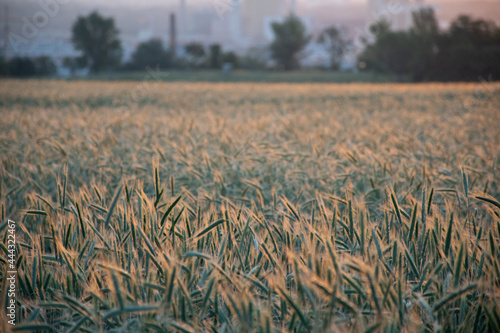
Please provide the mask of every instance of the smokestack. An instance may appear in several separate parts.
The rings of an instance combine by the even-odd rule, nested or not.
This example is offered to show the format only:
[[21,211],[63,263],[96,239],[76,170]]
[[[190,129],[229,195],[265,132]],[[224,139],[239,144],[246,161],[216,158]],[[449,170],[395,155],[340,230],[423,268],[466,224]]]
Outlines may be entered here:
[[170,51],[173,58],[176,58],[177,38],[176,18],[175,14],[173,12],[170,16]]

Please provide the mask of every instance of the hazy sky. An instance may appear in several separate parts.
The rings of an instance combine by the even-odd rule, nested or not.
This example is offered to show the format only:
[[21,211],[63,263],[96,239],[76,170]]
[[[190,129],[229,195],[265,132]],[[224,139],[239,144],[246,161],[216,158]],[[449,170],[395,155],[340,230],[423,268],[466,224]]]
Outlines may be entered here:
[[[60,10],[37,35],[40,40],[47,40],[53,43],[68,39],[71,28],[78,16],[86,15],[92,11],[97,10],[106,17],[113,17],[122,35],[132,41],[142,36],[165,37],[169,29],[167,17],[172,12],[176,10],[179,0],[66,0],[67,4],[60,6]],[[370,18],[367,4],[367,0],[296,0],[298,4],[298,14],[310,19],[316,30],[321,29],[332,24],[344,26],[352,31],[363,29]],[[459,15],[464,14],[470,15],[475,18],[482,18],[493,21],[500,26],[500,0],[423,0],[427,4],[433,5],[441,27],[445,27]],[[10,31],[19,34],[21,33],[27,19],[33,21],[34,15],[42,9],[40,4],[48,0],[0,0],[0,28],[3,32],[6,3],[9,10],[9,25]],[[224,2],[233,0],[185,0],[191,19],[191,29],[193,34],[220,33],[217,29],[217,18],[215,9],[209,7],[211,3]],[[3,34],[0,32],[0,42],[4,41]]]
[[[99,0],[68,0],[70,4],[92,5],[101,7],[124,6],[134,6],[138,7],[162,5],[174,5],[179,3],[179,0],[105,0],[107,1]],[[300,7],[316,7],[331,4],[362,4],[367,2],[369,0],[296,0]],[[424,0],[425,3],[438,4],[443,3],[449,5],[456,3],[464,4],[465,3],[471,4],[478,3],[491,3],[489,4],[497,3],[500,8],[500,0]],[[187,5],[200,5],[213,3],[219,1],[224,2],[233,0],[186,0]],[[18,3],[29,3],[33,4],[39,2],[39,0],[14,0]],[[0,4],[12,2],[8,0],[0,0]]]
[[[500,24],[500,0],[423,0],[424,3],[435,6],[439,20],[449,21],[460,14],[466,14],[491,20]],[[298,5],[299,14],[313,15],[319,17],[327,14],[332,15],[331,9],[335,12],[332,16],[340,17],[357,16],[367,14],[366,7],[367,0],[296,0]],[[180,0],[108,0],[104,1],[100,0],[69,0],[76,4],[80,4],[97,8],[130,7],[167,6],[174,6],[178,4]],[[188,6],[205,5],[220,1],[225,2],[233,0],[185,0]],[[37,0],[24,0],[27,1],[39,1]],[[0,0],[1,3],[8,0]]]
[[[170,11],[179,4],[179,0],[67,0],[67,4],[62,6],[61,14],[51,20],[51,24],[61,27],[69,27],[78,15],[87,13],[93,10],[98,10],[109,16],[115,16],[119,25],[122,29],[127,29],[128,23],[131,19],[130,15],[142,16],[157,13],[168,7]],[[339,24],[363,24],[369,13],[366,5],[368,0],[296,0],[298,4],[298,14],[313,17],[318,21],[324,23],[335,22]],[[468,14],[478,18],[484,18],[500,24],[500,0],[424,0],[425,3],[435,6],[438,18],[442,22],[449,22],[461,14]],[[31,17],[33,13],[40,9],[40,0],[0,0],[0,30],[4,15],[4,4],[9,4],[10,22],[13,30],[16,22],[20,25],[22,16]],[[203,4],[209,10],[210,3],[224,2],[233,0],[185,0],[189,10]],[[137,7],[137,11],[132,10]]]
[[[107,0],[105,4],[112,5],[122,5],[141,6],[156,5],[175,4],[179,2],[179,0],[139,0],[141,1],[133,0]],[[338,4],[347,3],[365,3],[369,0],[296,0],[300,5],[311,6],[322,5],[330,3]],[[186,0],[187,3],[192,4],[204,4],[217,1],[229,1],[227,0]],[[102,0],[77,0],[75,1],[88,3],[103,4]],[[436,2],[447,3],[452,3],[458,0],[440,0]],[[481,0],[481,2],[496,2],[500,4],[500,0]],[[478,1],[476,0],[462,0],[460,2],[466,2],[473,3]],[[432,3],[437,1],[429,0],[424,2]]]

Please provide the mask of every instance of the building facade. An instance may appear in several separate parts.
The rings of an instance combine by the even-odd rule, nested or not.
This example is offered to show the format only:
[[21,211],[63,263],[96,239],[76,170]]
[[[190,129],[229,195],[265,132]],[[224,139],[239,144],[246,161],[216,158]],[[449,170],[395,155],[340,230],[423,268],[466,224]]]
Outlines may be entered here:
[[375,23],[376,21],[385,20],[391,24],[391,29],[397,31],[405,31],[411,28],[413,23],[412,14],[426,6],[422,0],[368,0],[368,21]]

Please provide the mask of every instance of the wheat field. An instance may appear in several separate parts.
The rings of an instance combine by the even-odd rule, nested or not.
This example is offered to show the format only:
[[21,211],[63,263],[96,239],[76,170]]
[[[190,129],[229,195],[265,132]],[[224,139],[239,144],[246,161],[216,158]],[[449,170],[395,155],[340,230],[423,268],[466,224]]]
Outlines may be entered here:
[[[18,81],[0,81],[0,201],[2,218],[0,228],[0,279],[2,306],[0,331],[71,332],[500,332],[500,84],[293,84]],[[17,326],[7,326],[4,310],[7,263],[7,218],[17,222]]]

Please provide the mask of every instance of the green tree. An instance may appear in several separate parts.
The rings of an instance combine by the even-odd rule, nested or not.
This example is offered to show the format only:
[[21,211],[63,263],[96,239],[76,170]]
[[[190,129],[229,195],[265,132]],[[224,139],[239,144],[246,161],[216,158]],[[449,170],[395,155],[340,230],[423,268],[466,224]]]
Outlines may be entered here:
[[322,44],[330,56],[330,63],[331,69],[338,70],[344,56],[348,50],[352,43],[349,39],[345,37],[345,33],[336,27],[332,26],[333,27],[326,28],[321,34],[318,39],[318,43]]
[[412,66],[411,75],[413,81],[425,81],[431,79],[431,73],[437,45],[436,44],[439,33],[438,24],[433,8],[423,8],[413,13],[413,26],[409,33],[412,40],[413,46]]
[[223,57],[221,46],[218,44],[212,44],[209,49],[209,67],[213,69],[220,69],[222,66],[222,61],[223,63],[222,55]]
[[118,38],[119,32],[115,26],[114,18],[104,18],[97,12],[92,12],[89,16],[85,17],[80,16],[74,24],[72,30],[72,41],[75,49],[82,52],[81,63],[89,67],[91,72],[96,73],[110,68],[119,65],[122,55],[121,41]]
[[203,64],[205,57],[206,54],[204,46],[200,43],[195,42],[191,42],[185,46],[185,50],[192,65],[199,67]]
[[9,75],[15,77],[28,77],[36,75],[36,68],[34,63],[32,59],[25,57],[15,57],[10,59],[8,63],[9,71]]
[[410,75],[413,61],[413,47],[411,38],[407,32],[394,32],[389,29],[389,25],[387,21],[382,20],[372,25],[369,30],[374,34],[375,40],[372,44],[368,44],[365,49],[359,57],[360,62],[366,63],[366,69],[374,70],[379,72],[395,74],[401,78],[406,75]]
[[154,68],[158,66],[161,68],[166,68],[170,67],[171,63],[171,56],[170,52],[166,51],[161,40],[159,39],[151,39],[151,40],[141,43],[137,48],[132,55],[132,59],[127,68],[134,70],[145,70],[147,66]]
[[53,75],[57,73],[57,67],[53,60],[50,57],[46,56],[41,56],[33,59],[33,62],[35,67],[36,75],[39,76],[48,76]]
[[414,81],[423,81],[429,79],[435,50],[435,45],[438,32],[438,25],[432,8],[424,8],[417,12],[413,13],[413,27],[408,31],[391,31],[388,21],[380,21],[371,26],[370,30],[374,36],[375,40],[372,44],[368,44],[358,59],[366,64],[366,68],[380,72],[393,74],[402,79],[408,78]]
[[494,23],[479,19],[476,20],[468,16],[461,16],[452,22],[449,31],[438,36],[436,48],[437,50],[433,64],[431,78],[435,80],[455,81],[460,80],[475,81],[481,78],[485,79],[491,77],[497,80],[500,76],[500,42],[500,28],[496,27]]
[[0,56],[0,76],[7,76],[9,73],[9,69],[8,64],[4,57],[2,56]]
[[306,35],[306,30],[300,19],[292,15],[286,19],[283,23],[273,23],[272,28],[275,38],[270,47],[271,51],[271,55],[274,60],[286,70],[291,70],[299,68],[299,54],[310,41],[310,37]]
[[413,25],[412,30],[419,34],[423,34],[436,35],[438,32],[438,23],[435,14],[434,10],[431,6],[427,8],[422,8],[417,11],[412,13]]
[[233,69],[234,68],[237,68],[239,65],[239,58],[237,54],[233,52],[225,52],[222,57],[223,63],[227,64],[228,63],[232,64]]
[[369,29],[372,34],[376,37],[382,36],[390,32],[390,22],[384,19],[378,21],[371,25]]
[[73,76],[74,76],[77,69],[84,67],[84,64],[81,64],[81,58],[77,57],[65,57],[63,60],[62,65],[65,69],[66,68],[70,70],[70,75]]
[[500,75],[500,30],[494,23],[479,19],[474,19],[468,16],[460,16],[452,22],[449,30],[444,32],[439,31],[433,9],[427,8],[413,14],[413,26],[409,31],[401,32],[394,32],[387,29],[385,23],[374,25],[373,29],[375,41],[367,46],[358,59],[366,64],[366,68],[399,76],[406,76],[415,81],[471,81],[497,79]]
[[234,68],[238,67],[239,63],[239,59],[237,55],[233,52],[223,52],[221,46],[218,44],[212,44],[209,48],[208,67],[214,69],[221,69],[223,65],[228,63],[232,64],[233,69]]
[[57,73],[57,67],[51,57],[45,56],[40,56],[35,58],[23,57],[15,57],[9,60],[7,64],[6,72],[3,74],[9,75],[15,77],[25,77],[44,76],[48,76],[53,75]]
[[268,51],[267,47],[251,47],[239,60],[239,67],[249,70],[265,70],[267,67],[267,57]]

